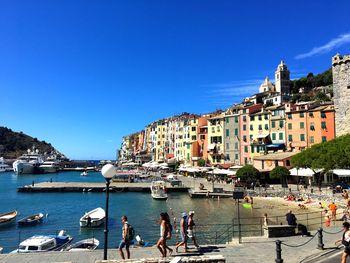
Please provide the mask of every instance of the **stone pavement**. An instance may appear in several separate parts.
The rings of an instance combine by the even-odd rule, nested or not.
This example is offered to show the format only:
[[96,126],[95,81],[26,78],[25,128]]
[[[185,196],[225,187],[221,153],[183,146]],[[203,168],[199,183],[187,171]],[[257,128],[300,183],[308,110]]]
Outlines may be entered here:
[[[223,245],[203,246],[199,251],[190,245],[190,252],[186,254],[179,253],[178,255],[186,256],[207,255],[222,255],[226,258],[226,262],[255,262],[259,263],[266,262],[275,262],[276,254],[276,250],[275,239],[269,239],[262,237],[252,237],[248,238],[243,238],[243,243],[238,245],[236,241],[229,244]],[[333,243],[341,237],[342,233],[332,234],[324,233],[324,238],[325,250],[321,250],[317,249],[318,239],[317,235],[307,244],[300,247],[288,247],[282,244],[282,257],[285,263],[304,262],[320,262],[329,258],[339,251]],[[103,258],[103,249],[90,252],[54,252],[38,254],[6,254],[0,255],[0,263],[20,263],[35,262],[39,263],[62,262],[87,263],[92,263]],[[131,248],[131,254],[132,258],[159,258],[159,251],[154,247],[148,248]],[[294,237],[280,238],[285,244],[297,246],[311,239],[310,237],[292,236]],[[119,259],[116,249],[110,249],[108,259]],[[334,233],[340,230],[339,226],[338,228],[328,228],[327,231]],[[326,262],[338,262],[340,257],[338,254],[332,259],[336,261],[323,261]]]

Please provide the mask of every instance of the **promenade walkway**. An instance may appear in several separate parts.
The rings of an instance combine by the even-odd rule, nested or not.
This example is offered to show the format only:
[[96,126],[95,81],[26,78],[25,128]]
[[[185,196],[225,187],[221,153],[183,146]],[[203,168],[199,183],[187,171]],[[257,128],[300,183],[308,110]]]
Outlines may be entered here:
[[[180,256],[213,255],[220,255],[224,256],[227,262],[255,262],[259,263],[266,262],[275,262],[276,256],[276,250],[275,239],[269,239],[262,237],[252,237],[248,238],[243,238],[243,244],[238,244],[234,241],[230,244],[210,246],[211,245],[203,246],[199,251],[190,245],[190,253],[186,254],[179,253]],[[339,227],[336,228],[328,228],[326,232],[331,232],[337,234],[330,234],[324,233],[324,238],[325,250],[317,250],[318,238],[317,234],[314,238],[308,237],[295,236],[286,238],[280,238],[284,244],[296,247],[289,247],[282,244],[282,257],[285,263],[304,262],[320,262],[325,259],[328,263],[327,258],[332,256],[336,253],[339,253],[339,249],[336,249],[334,242],[341,237],[342,233],[337,233],[340,229]],[[0,255],[0,263],[27,263],[31,262],[44,263],[63,262],[86,263],[95,263],[103,258],[103,249],[90,252],[54,252],[38,254],[6,254]],[[132,258],[155,258],[159,259],[159,251],[154,247],[148,248],[132,248],[131,251]],[[110,260],[121,260],[118,255],[116,249],[110,249],[108,256]],[[339,255],[332,258],[335,262],[339,262]],[[297,247],[305,242],[305,245]]]

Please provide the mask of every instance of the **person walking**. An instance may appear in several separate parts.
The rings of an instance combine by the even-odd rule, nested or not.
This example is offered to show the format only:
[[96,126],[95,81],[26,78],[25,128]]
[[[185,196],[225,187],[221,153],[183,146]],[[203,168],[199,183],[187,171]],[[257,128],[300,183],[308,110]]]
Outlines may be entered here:
[[163,258],[165,258],[167,255],[166,245],[166,241],[168,234],[167,224],[166,217],[165,213],[161,213],[160,216],[159,225],[160,223],[160,237],[156,245],[159,250],[160,251]]
[[287,224],[291,226],[295,226],[298,224],[296,223],[297,219],[296,216],[293,214],[291,210],[290,209],[286,215],[286,221],[289,223]]
[[336,217],[337,205],[334,203],[336,202],[332,202],[328,207],[331,212],[332,216],[332,218],[335,222],[336,219]]
[[[165,215],[167,230],[167,235],[166,239],[169,240],[172,238],[172,233],[173,229],[170,218],[169,214],[166,212],[164,213]],[[172,250],[166,243],[166,249],[169,250],[169,256],[171,256],[173,252],[173,248]]]
[[187,247],[187,215],[186,213],[182,213],[182,217],[180,222],[180,226],[181,242],[178,244],[177,244],[175,248],[176,252],[177,253],[178,253],[178,249],[180,246],[184,246],[184,250],[186,254],[188,248]]
[[348,222],[344,222],[343,225],[344,233],[343,231],[342,239],[337,240],[335,243],[336,245],[341,242],[342,245],[344,245],[344,251],[342,255],[342,263],[346,263],[347,259],[347,258],[350,254],[350,232],[349,227],[350,229],[350,225]]
[[130,228],[127,217],[125,215],[121,217],[122,227],[122,239],[119,245],[119,252],[122,259],[125,260],[123,249],[125,246],[127,257],[127,259],[130,259],[130,252],[129,248],[130,244],[129,229]]
[[330,227],[331,221],[331,217],[328,211],[328,210],[323,211],[325,212],[325,217],[324,218],[325,222],[325,226],[328,227]]
[[194,230],[195,223],[193,218],[194,216],[194,211],[189,211],[188,225],[187,234],[188,238],[191,238],[196,248],[200,248],[196,241]]

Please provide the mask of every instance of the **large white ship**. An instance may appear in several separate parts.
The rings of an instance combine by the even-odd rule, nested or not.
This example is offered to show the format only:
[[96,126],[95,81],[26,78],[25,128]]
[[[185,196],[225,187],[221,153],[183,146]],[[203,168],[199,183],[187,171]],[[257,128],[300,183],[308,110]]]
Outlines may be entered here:
[[40,154],[38,149],[34,150],[34,146],[32,150],[28,149],[26,154],[24,154],[17,159],[13,164],[13,169],[16,174],[36,174],[41,172],[40,169],[40,165],[44,164],[44,159],[42,155]]

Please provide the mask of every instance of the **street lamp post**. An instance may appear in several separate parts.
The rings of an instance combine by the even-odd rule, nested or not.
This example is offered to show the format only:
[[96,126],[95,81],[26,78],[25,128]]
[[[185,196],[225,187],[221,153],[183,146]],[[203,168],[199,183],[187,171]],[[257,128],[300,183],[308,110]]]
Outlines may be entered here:
[[109,189],[110,181],[112,178],[116,173],[115,167],[111,164],[107,164],[103,166],[101,172],[106,181],[106,215],[105,219],[104,238],[104,260],[107,260],[108,240],[108,217],[109,197]]

